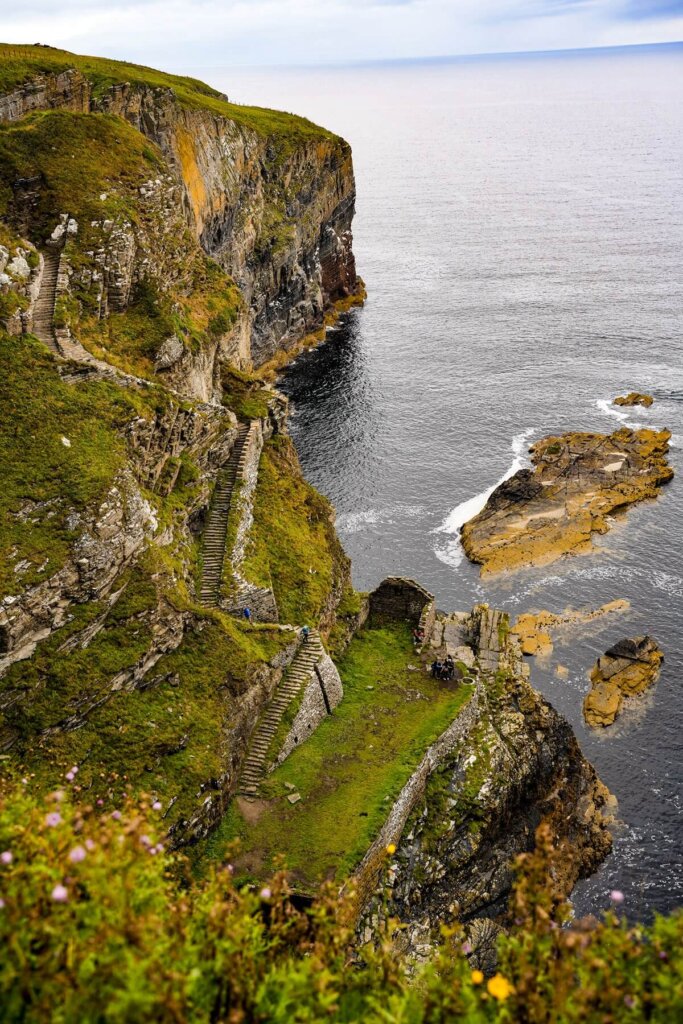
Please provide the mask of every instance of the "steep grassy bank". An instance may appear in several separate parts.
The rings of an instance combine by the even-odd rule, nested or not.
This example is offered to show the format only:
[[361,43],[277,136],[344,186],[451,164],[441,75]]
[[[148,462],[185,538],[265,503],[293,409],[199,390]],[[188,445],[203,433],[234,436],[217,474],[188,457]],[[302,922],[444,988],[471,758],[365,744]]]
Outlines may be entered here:
[[[345,696],[330,718],[270,776],[262,788],[268,805],[255,810],[233,806],[210,843],[207,855],[220,857],[230,839],[240,838],[244,854],[234,862],[246,873],[261,879],[272,870],[275,857],[281,854],[296,883],[309,891],[325,880],[342,881],[359,863],[386,817],[392,803],[429,746],[450,723],[472,694],[470,685],[452,688],[431,679],[413,650],[407,625],[361,631],[352,641],[338,665]],[[294,790],[302,799],[293,806],[286,798]]]
[[432,965],[410,969],[400,951],[401,932],[387,928],[376,951],[369,946],[351,956],[353,902],[325,893],[307,913],[293,905],[279,876],[257,891],[238,890],[227,867],[199,882],[187,881],[184,862],[158,842],[158,811],[148,806],[128,806],[118,822],[87,804],[74,806],[69,798],[41,803],[30,785],[5,788],[0,795],[0,937],[5,953],[0,964],[0,1015],[5,1021],[38,1020],[137,1022],[302,1021],[427,1024],[510,1022],[573,1024],[590,1021],[671,1023],[683,1013],[683,917],[657,918],[650,928],[632,926],[614,911],[601,920],[567,922],[567,908],[548,885],[554,862],[563,855],[542,835],[538,853],[527,859],[515,897],[516,928],[500,945],[501,967],[491,979],[471,966],[461,930],[448,929]]

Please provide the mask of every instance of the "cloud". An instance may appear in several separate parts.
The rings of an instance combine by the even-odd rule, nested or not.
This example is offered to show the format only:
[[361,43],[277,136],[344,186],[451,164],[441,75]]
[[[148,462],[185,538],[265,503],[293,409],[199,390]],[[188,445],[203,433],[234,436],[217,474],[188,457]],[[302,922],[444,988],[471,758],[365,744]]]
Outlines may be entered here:
[[628,0],[620,5],[622,17],[638,21],[668,18],[683,17],[683,0]]
[[345,61],[486,52],[566,48],[683,39],[683,0],[477,0],[59,0],[24,0],[19,4],[6,4],[0,34],[9,42],[42,42],[168,68],[193,65],[339,63]]

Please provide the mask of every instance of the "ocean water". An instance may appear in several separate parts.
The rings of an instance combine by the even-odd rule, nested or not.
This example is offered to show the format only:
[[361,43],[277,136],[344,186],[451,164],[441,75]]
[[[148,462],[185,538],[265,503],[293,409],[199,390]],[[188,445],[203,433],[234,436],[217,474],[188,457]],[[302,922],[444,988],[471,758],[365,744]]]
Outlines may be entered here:
[[[616,598],[629,598],[631,611],[564,632],[549,660],[532,663],[532,681],[571,722],[584,752],[620,803],[614,852],[599,872],[574,892],[578,914],[605,907],[611,888],[624,890],[628,912],[643,919],[683,903],[683,819],[681,813],[683,682],[683,46],[326,69],[262,71],[203,69],[201,74],[236,100],[296,111],[344,135],[353,145],[358,192],[354,250],[370,296],[366,308],[350,313],[320,348],[299,358],[281,382],[294,404],[292,429],[307,477],[333,501],[358,588],[370,589],[389,573],[414,576],[434,592],[442,609],[465,609],[482,599],[511,612],[600,605]],[[493,486],[525,463],[529,442],[566,429],[609,431],[621,423],[668,427],[674,434],[671,459],[678,475],[657,501],[634,510],[603,538],[597,553],[485,582],[461,552],[457,528],[482,505]],[[583,724],[581,705],[595,657],[621,636],[653,633],[665,651],[665,666],[656,687],[610,729],[597,735]],[[631,388],[651,392],[657,400],[650,410],[616,410],[609,399]],[[554,674],[557,663],[570,669],[567,680]]]

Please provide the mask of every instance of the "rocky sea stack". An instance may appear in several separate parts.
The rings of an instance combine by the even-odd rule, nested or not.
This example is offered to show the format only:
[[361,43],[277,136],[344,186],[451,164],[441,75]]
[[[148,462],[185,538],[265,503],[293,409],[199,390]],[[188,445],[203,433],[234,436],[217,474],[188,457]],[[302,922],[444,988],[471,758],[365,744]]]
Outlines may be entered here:
[[467,557],[482,566],[482,575],[530,566],[547,564],[565,555],[587,553],[593,549],[593,534],[605,534],[610,529],[610,517],[641,501],[656,497],[661,486],[673,478],[673,470],[666,460],[670,432],[645,429],[634,431],[624,427],[611,434],[572,433],[544,438],[529,448],[533,469],[522,469],[495,489],[482,512],[462,526],[461,539]]
[[599,658],[590,675],[592,688],[584,701],[583,709],[586,722],[593,726],[607,726],[612,724],[620,712],[624,698],[634,697],[646,691],[657,679],[664,656],[656,641],[650,636],[623,639],[610,648]]

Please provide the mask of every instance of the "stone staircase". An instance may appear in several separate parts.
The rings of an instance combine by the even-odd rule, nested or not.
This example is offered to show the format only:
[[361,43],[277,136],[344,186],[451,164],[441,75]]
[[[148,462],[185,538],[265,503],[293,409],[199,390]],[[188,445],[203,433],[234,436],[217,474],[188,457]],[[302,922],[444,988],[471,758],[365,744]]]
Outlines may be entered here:
[[203,562],[199,596],[202,604],[211,607],[217,606],[220,593],[226,544],[228,522],[235,483],[244,468],[247,454],[247,444],[250,428],[250,424],[241,424],[229,458],[218,474],[212,502],[209,511],[203,542]]
[[43,253],[44,265],[40,290],[33,312],[33,333],[57,355],[62,355],[55,333],[54,319],[57,285],[63,244],[47,242]]
[[288,670],[258,723],[253,736],[248,755],[244,764],[238,790],[239,795],[248,799],[258,798],[259,788],[267,767],[266,758],[269,748],[287,708],[312,677],[315,666],[321,659],[325,653],[319,634],[316,630],[311,630],[307,641],[302,643]]

